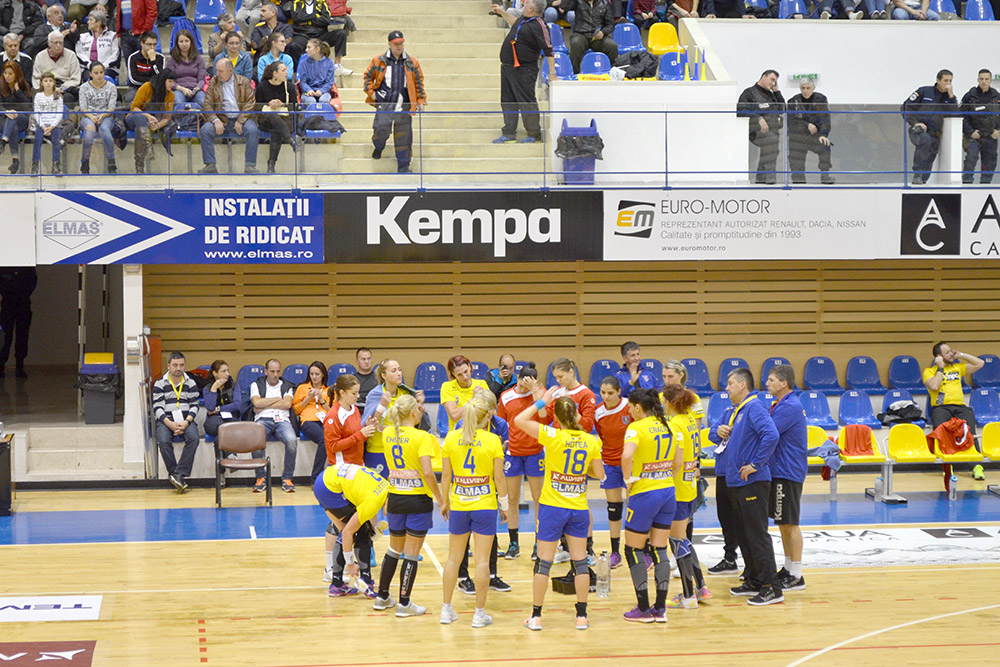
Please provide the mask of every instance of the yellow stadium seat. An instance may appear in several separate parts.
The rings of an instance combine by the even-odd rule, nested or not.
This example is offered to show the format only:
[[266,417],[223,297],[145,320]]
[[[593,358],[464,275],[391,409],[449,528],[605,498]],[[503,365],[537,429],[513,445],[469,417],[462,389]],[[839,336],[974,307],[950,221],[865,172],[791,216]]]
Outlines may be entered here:
[[[701,437],[702,449],[712,444],[709,438],[710,428],[703,428],[701,431]],[[700,466],[703,469],[715,469],[715,459],[705,459],[701,459]]]
[[667,52],[668,48],[680,46],[679,40],[676,29],[672,24],[665,22],[660,22],[652,25],[648,33],[648,52],[656,56],[660,56]]
[[[807,448],[812,449],[818,447],[829,439],[829,435],[821,428],[810,424],[807,428]],[[809,456],[807,461],[809,465],[825,465],[824,458],[817,456]]]
[[983,456],[976,450],[975,446],[961,452],[953,454],[945,454],[941,451],[939,439],[934,439],[934,454],[943,462],[947,463],[970,462],[983,462]]
[[981,442],[984,457],[992,461],[1000,461],[1000,422],[991,422],[986,425],[982,431]]
[[873,455],[849,456],[845,454],[843,450],[844,442],[844,436],[846,428],[841,428],[838,435],[837,441],[841,449],[841,459],[846,462],[851,463],[880,463],[886,460],[880,449],[874,433],[871,434],[871,444]]
[[925,433],[922,428],[910,423],[901,423],[893,426],[890,430],[888,438],[887,453],[889,458],[896,462],[903,463],[934,463],[938,458],[928,450]]

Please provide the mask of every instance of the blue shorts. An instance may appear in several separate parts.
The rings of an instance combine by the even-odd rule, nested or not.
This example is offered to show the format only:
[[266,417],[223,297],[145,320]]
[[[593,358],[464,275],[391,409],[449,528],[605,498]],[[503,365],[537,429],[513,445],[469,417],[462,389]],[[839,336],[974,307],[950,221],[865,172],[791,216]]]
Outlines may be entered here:
[[520,477],[524,475],[531,477],[541,477],[545,474],[544,451],[534,455],[524,456],[514,456],[509,454],[505,454],[504,473],[505,477]]
[[380,474],[384,479],[388,479],[389,475],[389,471],[385,457],[383,453],[367,452],[364,453],[364,463],[365,467],[371,468]]
[[337,509],[351,504],[346,500],[342,494],[333,492],[327,488],[323,481],[323,477],[321,473],[317,478],[313,488],[314,494],[317,500],[322,507],[326,509]]
[[538,508],[538,515],[536,531],[536,541],[559,541],[564,534],[572,537],[587,538],[590,524],[590,515],[589,510],[574,510],[540,504]]
[[673,521],[683,521],[689,519],[694,513],[697,499],[687,501],[676,501],[676,507]]
[[449,514],[449,533],[455,535],[462,535],[470,533],[482,535],[493,536],[497,534],[497,522],[498,510],[473,510],[469,511],[451,510]]
[[604,469],[606,477],[604,481],[600,482],[600,488],[605,489],[610,489],[625,488],[625,485],[621,466],[608,465],[604,465]]
[[628,530],[638,533],[648,533],[653,526],[664,529],[669,529],[674,518],[676,505],[674,487],[658,489],[629,496],[624,519],[624,527]]
[[425,534],[432,527],[433,523],[432,512],[427,512],[416,514],[405,514],[386,512],[390,534],[396,534],[396,535],[408,533],[415,534]]

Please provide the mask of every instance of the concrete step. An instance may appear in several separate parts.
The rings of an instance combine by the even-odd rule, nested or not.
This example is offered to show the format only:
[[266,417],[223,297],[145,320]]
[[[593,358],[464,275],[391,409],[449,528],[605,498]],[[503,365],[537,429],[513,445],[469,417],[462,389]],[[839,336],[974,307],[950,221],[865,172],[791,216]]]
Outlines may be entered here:
[[[524,144],[518,143],[495,145],[489,139],[481,143],[437,143],[425,142],[421,148],[415,143],[414,152],[422,152],[424,158],[477,158],[490,160],[515,159],[528,159],[540,157],[542,153],[541,144]],[[345,145],[342,166],[348,164],[350,160],[358,158],[370,158],[372,147],[370,142]],[[491,139],[499,135],[499,130],[492,130]],[[386,152],[391,151],[391,143]]]
[[[400,26],[400,19],[398,15],[380,15],[369,12],[362,14],[351,14],[359,29],[350,35],[350,40],[362,39],[361,35],[365,34],[364,40],[386,42],[388,33],[395,29],[402,29],[407,41],[411,42],[410,31],[414,29],[431,29],[436,27],[440,29],[493,29],[500,33],[500,37],[506,33],[499,28],[496,17],[487,15],[486,12],[470,14],[452,14],[449,2],[449,10],[445,13],[428,12],[427,14],[407,14],[403,23],[406,25]],[[367,32],[374,32],[378,38],[367,37]]]
[[96,448],[34,449],[29,446],[27,453],[27,469],[29,473],[36,472],[45,472],[54,470],[75,471],[101,471],[124,470],[122,448],[119,439],[119,445],[112,447]]
[[[426,77],[437,73],[446,74],[484,74],[492,72],[499,76],[499,60],[495,51],[484,52],[476,57],[464,57],[460,50],[455,50],[435,46],[434,53],[423,57],[414,53]],[[363,75],[372,58],[385,50],[374,49],[370,52],[352,49],[343,60],[343,64],[356,72],[350,77],[344,77],[344,81],[358,88],[363,87]]]
[[[512,174],[540,174],[545,161],[541,156],[526,158],[484,158],[480,156],[458,157],[424,157],[421,162],[415,154],[411,167],[414,171],[421,170],[426,174],[447,174],[458,173],[470,175],[470,180],[475,180],[478,176],[486,175],[497,180],[502,180]],[[396,164],[390,152],[392,147],[388,147],[381,160],[376,161],[369,158],[345,158],[342,163],[342,173],[386,173],[395,172]]]
[[[485,42],[468,41],[460,34],[455,35],[456,39],[447,41],[439,34],[438,41],[434,41],[421,43],[407,38],[408,52],[423,66],[423,57],[446,58],[490,58],[497,61],[499,52],[499,40],[496,36]],[[366,64],[373,57],[386,50],[385,36],[381,36],[378,41],[348,43],[348,54],[345,58],[358,57],[353,54],[362,54],[366,59]]]
[[[376,16],[415,15],[434,16],[440,9],[422,0],[366,0],[362,2],[358,2],[351,15],[358,24],[358,19],[368,15]],[[447,15],[487,16],[491,3],[487,0],[449,0],[447,4]],[[405,35],[405,22],[397,28],[403,30]]]
[[[28,429],[28,447],[32,450],[49,450],[60,451],[68,449],[80,449],[99,448],[111,442],[120,442],[123,436],[123,427],[120,423],[111,425],[61,426],[33,426]],[[43,162],[47,167],[48,163]]]
[[[416,56],[422,45],[438,45],[442,43],[442,37],[454,35],[461,42],[468,42],[484,45],[488,45],[493,49],[495,54],[499,54],[500,45],[505,33],[494,26],[464,28],[446,25],[438,26],[431,25],[426,27],[420,24],[410,25],[408,20],[402,29],[406,40],[405,44],[408,51],[412,49]],[[359,42],[380,43],[386,43],[388,32],[359,23],[357,32],[352,33],[351,37]],[[487,21],[490,17],[483,16]]]

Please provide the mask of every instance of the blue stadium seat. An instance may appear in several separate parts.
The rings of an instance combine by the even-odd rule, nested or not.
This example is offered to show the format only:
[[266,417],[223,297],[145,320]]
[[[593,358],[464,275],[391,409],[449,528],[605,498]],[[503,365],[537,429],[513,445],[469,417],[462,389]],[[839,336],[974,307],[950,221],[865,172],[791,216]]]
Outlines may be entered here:
[[600,52],[589,51],[583,55],[580,68],[580,74],[596,74],[600,75],[609,74],[611,69],[611,64],[607,55]]
[[255,380],[265,375],[266,371],[264,367],[258,364],[249,364],[242,367],[237,374],[236,384],[237,394],[240,406],[245,406],[249,399],[249,387]]
[[[612,40],[617,44],[619,54],[634,51],[641,51],[645,49],[642,43],[641,34],[639,28],[632,23],[623,22],[616,24],[613,31]],[[628,15],[630,19],[631,14]]]
[[449,418],[447,412],[440,404],[438,407],[437,420],[437,429],[438,433],[441,437],[445,437],[448,432]]
[[707,419],[710,426],[718,423],[726,409],[732,406],[729,396],[728,391],[722,390],[711,395],[706,413]]
[[931,0],[928,7],[940,15],[946,12],[958,15],[958,13],[952,0]]
[[965,5],[964,16],[964,20],[981,21],[994,21],[995,19],[993,10],[991,4],[986,0],[968,0]]
[[817,391],[804,391],[799,395],[806,417],[807,424],[817,426],[826,430],[832,430],[838,428],[838,424],[832,417],[827,399],[825,395]]
[[[567,53],[556,51],[554,53],[554,62],[556,77],[560,80],[576,80],[576,75],[573,70],[572,63]],[[548,83],[549,78],[548,73],[548,68],[545,63],[541,63],[540,66],[542,79],[544,83]]]
[[348,363],[333,363],[328,366],[328,383],[331,384],[341,375],[346,374],[354,374],[357,372],[354,366]]
[[302,364],[291,364],[286,366],[282,374],[282,378],[296,386],[308,380],[308,365]]
[[869,356],[856,356],[848,362],[846,374],[846,384],[849,389],[859,389],[871,394],[880,394],[886,392],[887,388],[881,382],[875,361]]
[[983,354],[978,356],[985,364],[982,368],[973,374],[973,380],[974,386],[978,388],[987,387],[994,389],[1000,389],[1000,357],[992,354]]
[[426,402],[435,403],[439,403],[441,397],[440,390],[441,386],[448,378],[446,368],[441,364],[434,362],[425,362],[418,365],[414,377],[413,389],[423,390],[425,395]]
[[829,357],[815,356],[806,361],[803,373],[803,385],[808,389],[821,392],[827,395],[841,394],[845,390],[839,383],[834,363]]
[[[203,53],[202,48],[202,40],[200,30],[190,19],[186,17],[172,17],[172,26],[170,40],[170,51],[174,48],[176,42],[176,38],[179,31],[185,29],[190,31],[194,38],[194,45],[199,53]],[[157,30],[157,35],[159,38],[159,33]],[[158,51],[160,50],[158,42]]]
[[765,390],[761,390],[757,392],[758,398],[768,409],[775,399],[774,396]]
[[779,19],[786,19],[793,18],[798,15],[805,17],[809,14],[805,4],[804,0],[781,0],[779,7]]
[[[310,116],[320,116],[328,120],[337,120],[337,111],[331,104],[318,102],[307,105],[303,111],[303,122],[307,121]],[[306,138],[315,140],[340,138],[341,131],[333,131],[314,129],[307,129],[305,132]]]
[[1000,422],[1000,396],[995,389],[988,388],[982,388],[974,390],[970,398],[969,405],[973,411],[980,430],[987,424],[993,422]]
[[[883,398],[882,413],[887,412],[889,407],[894,403],[903,400],[916,402],[910,392],[904,389],[889,389]],[[923,429],[926,425],[926,421],[922,419],[912,422]]]
[[684,52],[676,47],[671,47],[664,53],[660,57],[657,74],[657,78],[662,81],[683,81],[685,76],[685,64]]
[[608,376],[615,374],[619,367],[619,364],[612,360],[604,359],[595,361],[591,368],[589,376],[588,385],[596,396],[600,397],[600,386],[603,379]]
[[224,0],[197,0],[194,12],[194,22],[201,25],[215,25],[219,16],[226,11]]
[[520,361],[515,361],[514,370],[515,375],[519,374],[522,368],[528,366],[529,362],[527,361],[522,361],[518,360]]
[[700,396],[711,396],[714,392],[711,386],[710,378],[707,365],[702,359],[696,358],[688,358],[682,360],[688,375],[686,387]]
[[652,374],[655,380],[655,385],[658,391],[664,387],[663,376],[663,365],[659,360],[653,359],[643,359],[640,363],[640,367]]
[[[546,379],[546,388],[559,385],[553,374],[552,363],[550,363],[547,370]],[[575,372],[578,381],[580,381],[579,373],[579,369],[576,367]]]
[[488,365],[482,362],[472,362],[472,377],[475,379],[479,379],[485,381],[490,370]]
[[721,390],[726,389],[729,373],[737,368],[745,368],[749,369],[749,365],[747,361],[741,358],[726,358],[720,365],[718,373],[718,388]]
[[766,382],[768,376],[772,368],[777,365],[791,365],[790,361],[786,358],[782,357],[770,357],[763,362],[760,370],[760,374],[758,378],[759,383],[762,385]]
[[561,27],[553,23],[549,23],[548,26],[550,33],[550,38],[554,52],[560,53],[569,54],[569,50],[565,40],[563,32]]
[[889,387],[908,390],[911,394],[926,394],[927,390],[922,381],[922,370],[919,363],[914,357],[906,355],[900,355],[893,358],[890,363],[888,374]]
[[843,393],[840,400],[839,415],[839,421],[841,425],[859,424],[868,426],[874,430],[882,428],[882,424],[874,415],[869,397],[863,390],[852,389]]

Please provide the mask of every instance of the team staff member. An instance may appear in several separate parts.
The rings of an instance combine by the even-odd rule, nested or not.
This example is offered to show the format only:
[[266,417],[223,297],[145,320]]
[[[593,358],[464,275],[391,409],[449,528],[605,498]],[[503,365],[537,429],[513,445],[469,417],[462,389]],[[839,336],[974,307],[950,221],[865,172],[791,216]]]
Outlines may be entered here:
[[730,399],[735,408],[729,420],[730,428],[726,456],[726,479],[737,521],[740,525],[743,539],[741,546],[746,566],[746,578],[744,583],[730,591],[733,595],[750,597],[749,605],[762,606],[783,602],[782,590],[774,585],[775,574],[773,546],[768,531],[768,505],[771,475],[768,463],[778,442],[778,432],[767,410],[753,391],[753,375],[748,369],[740,368],[730,372],[727,383]]
[[450,379],[441,385],[441,408],[445,409],[449,417],[448,431],[454,430],[458,421],[463,418],[465,407],[479,391],[490,392],[489,388],[484,380],[472,378],[472,363],[465,355],[455,355],[448,360],[446,366]]
[[944,68],[937,73],[936,82],[933,86],[921,86],[902,105],[904,119],[909,127],[908,132],[910,140],[914,145],[913,164],[913,184],[925,184],[930,176],[930,171],[939,149],[945,115],[943,112],[957,109],[958,100],[954,94],[952,86],[953,73]]
[[504,354],[499,357],[498,367],[488,372],[486,381],[489,389],[498,400],[503,392],[513,387],[517,383],[517,378],[514,374],[516,362],[512,354]]
[[[604,479],[604,471],[600,456],[600,441],[582,428],[576,403],[569,397],[554,398],[556,391],[550,387],[537,401],[515,417],[515,425],[539,442],[545,449],[545,475],[537,523],[538,559],[535,564],[533,582],[533,608],[531,617],[523,623],[530,630],[542,630],[541,613],[557,543],[565,535],[575,571],[576,609],[576,629],[585,631],[589,626],[587,615],[587,601],[590,579],[586,548],[588,531],[591,521],[587,500],[587,476]],[[533,418],[542,410],[551,410],[554,416],[554,426],[541,425]]]
[[389,358],[382,361],[376,370],[379,384],[369,393],[361,423],[367,425],[372,422],[377,429],[368,439],[365,446],[365,465],[377,471],[388,479],[388,469],[384,454],[384,445],[381,431],[385,415],[399,397],[412,394],[422,406],[424,399],[423,391],[414,392],[403,385],[401,366],[397,360]]
[[[967,376],[972,382],[972,374],[984,366],[984,361],[977,357],[957,351],[945,342],[939,342],[931,349],[934,357],[931,365],[923,371],[923,381],[928,390],[931,408],[930,415],[933,429],[953,418],[965,420],[974,437],[977,429],[977,422],[974,412],[965,403],[962,385],[963,378]],[[972,468],[974,479],[986,479],[982,465],[978,464]],[[946,480],[951,472],[946,472]]]
[[[426,533],[432,527],[433,499],[443,505],[443,499],[432,469],[432,460],[439,447],[437,439],[429,433],[418,429],[424,409],[413,396],[403,395],[388,410],[383,438],[386,449],[390,487],[387,505],[390,541],[381,569],[378,594],[373,609],[382,610],[396,606],[396,617],[418,616],[425,613],[425,607],[414,604],[410,599],[418,564],[418,558]],[[399,604],[395,605],[389,594],[389,588],[402,553],[403,562],[400,579]]]
[[380,159],[390,133],[393,137],[398,173],[413,173],[409,167],[412,155],[412,114],[427,107],[427,99],[422,71],[418,62],[404,50],[404,35],[397,29],[388,34],[389,47],[386,52],[373,58],[364,75],[364,89],[367,95],[366,102],[377,108],[373,124],[373,159]]
[[443,601],[440,622],[448,625],[459,618],[451,605],[461,561],[467,559],[470,533],[475,535],[473,546],[476,563],[475,581],[476,603],[472,626],[477,628],[492,624],[492,619],[484,610],[490,579],[489,563],[496,558],[497,511],[499,507],[501,522],[505,520],[509,505],[503,469],[504,454],[501,439],[487,430],[491,419],[489,396],[483,395],[470,402],[467,408],[462,429],[449,432],[445,440],[442,463],[443,496],[448,500],[441,506],[441,515],[449,521],[450,544],[449,557],[443,573]]
[[770,414],[780,437],[770,461],[772,478],[769,508],[769,513],[779,527],[786,563],[776,576],[776,583],[783,590],[800,590],[806,588],[802,572],[802,535],[799,526],[800,501],[808,467],[807,459],[808,439],[805,412],[798,398],[791,389],[795,386],[795,374],[792,365],[782,364],[773,368],[769,373],[766,383],[767,390],[776,398],[770,407]]
[[492,143],[506,143],[515,142],[519,112],[527,135],[521,143],[533,143],[541,141],[541,130],[535,88],[538,75],[538,62],[541,54],[545,55],[550,82],[555,80],[554,54],[548,28],[541,16],[545,9],[545,0],[526,0],[523,5],[523,15],[517,18],[495,3],[490,11],[505,20],[511,28],[502,43],[500,51],[501,71],[501,107],[503,111],[504,123],[501,136]]
[[[670,577],[670,563],[667,551],[671,525],[676,511],[675,480],[680,478],[683,470],[683,451],[680,446],[684,436],[667,422],[656,390],[637,389],[629,395],[629,409],[633,420],[626,432],[621,460],[623,470],[630,474],[625,481],[629,491],[628,506],[625,515],[625,554],[638,604],[623,615],[626,621],[647,623],[666,622],[665,608]],[[642,554],[648,540],[652,544],[656,596],[653,608],[649,604],[647,567]]]
[[603,401],[595,410],[596,430],[602,444],[601,457],[603,462],[606,476],[601,483],[607,498],[607,510],[609,521],[611,551],[610,558],[610,568],[615,569],[621,566],[620,543],[623,513],[623,490],[625,486],[621,463],[621,458],[626,430],[632,421],[628,403],[621,398],[621,384],[616,376],[607,376],[602,381],[600,390]]
[[737,103],[737,116],[749,118],[749,140],[760,148],[756,177],[756,184],[776,184],[776,165],[780,150],[780,131],[783,126],[783,113],[785,102],[777,84],[778,72],[770,69],[763,72],[758,82],[744,90]]
[[981,160],[981,184],[991,183],[997,160],[998,137],[1000,139],[1000,93],[991,87],[992,73],[987,69],[981,69],[978,74],[978,85],[970,89],[962,99],[962,110],[967,113],[963,118],[963,132],[966,143],[966,150],[963,168],[963,183],[973,184],[974,171],[977,161]]
[[626,399],[634,388],[652,389],[657,388],[657,380],[652,373],[641,367],[641,354],[639,345],[633,341],[628,341],[620,347],[622,359],[621,369],[615,374],[620,384],[622,397]]

